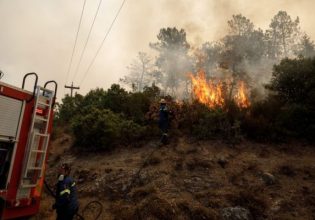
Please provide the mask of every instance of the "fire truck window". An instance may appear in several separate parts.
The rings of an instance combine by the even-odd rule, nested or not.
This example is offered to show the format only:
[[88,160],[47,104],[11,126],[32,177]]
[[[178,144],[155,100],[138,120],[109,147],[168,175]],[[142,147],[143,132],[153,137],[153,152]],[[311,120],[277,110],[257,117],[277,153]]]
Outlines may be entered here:
[[10,166],[12,151],[13,151],[13,147],[12,144],[8,143],[0,143],[0,189],[5,189],[9,170]]

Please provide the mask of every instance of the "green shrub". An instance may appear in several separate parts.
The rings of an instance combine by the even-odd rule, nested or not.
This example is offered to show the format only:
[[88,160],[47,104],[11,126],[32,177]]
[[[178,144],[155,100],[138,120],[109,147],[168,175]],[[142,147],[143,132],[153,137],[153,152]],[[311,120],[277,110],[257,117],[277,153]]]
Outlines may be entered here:
[[146,128],[137,124],[130,120],[121,120],[120,129],[120,143],[127,144],[128,144],[140,141],[147,133],[146,132]]
[[278,140],[282,135],[283,129],[278,122],[277,118],[278,118],[281,111],[282,104],[278,98],[271,96],[265,100],[253,103],[249,111],[245,116],[242,122],[242,130],[246,136],[252,139],[260,141],[265,141]]
[[287,59],[289,58],[283,59],[279,65],[275,65],[273,71],[273,76],[269,85],[267,85],[267,88],[273,91],[278,95],[280,99],[286,103],[299,103],[305,105],[315,105],[315,101],[314,97],[315,91],[315,57],[311,59],[312,58]]
[[185,131],[199,139],[208,139],[226,136],[231,124],[229,121],[227,112],[220,108],[214,109],[210,109],[206,106],[197,102],[191,103],[185,103],[182,105],[181,116],[179,120],[179,129]]
[[315,114],[315,58],[307,58],[289,59],[287,58],[282,60],[280,64],[274,66],[273,75],[270,84],[266,87],[273,92],[263,104],[266,108],[268,114],[264,113],[260,113],[278,130],[281,130],[281,134],[284,136],[291,137],[306,138],[314,141]]
[[80,107],[83,100],[83,96],[78,94],[77,94],[73,97],[68,96],[70,95],[66,95],[62,100],[62,104],[60,104],[56,103],[55,108],[55,112],[54,123],[62,125],[66,125],[70,122],[73,117],[79,113],[80,113]]
[[312,125],[313,118],[314,114],[304,105],[296,104],[288,104],[284,106],[283,106],[281,110],[281,114],[279,114],[278,121],[278,122],[283,129],[286,134],[295,137],[307,137],[308,130],[309,130]]
[[83,115],[79,115],[75,117],[72,123],[72,127],[75,138],[75,146],[88,151],[93,150],[108,150],[118,145],[138,141],[142,137],[144,132],[144,128],[133,122],[128,120],[123,119],[120,115],[116,114],[109,110],[105,109],[101,110],[96,108],[91,108],[87,114]]

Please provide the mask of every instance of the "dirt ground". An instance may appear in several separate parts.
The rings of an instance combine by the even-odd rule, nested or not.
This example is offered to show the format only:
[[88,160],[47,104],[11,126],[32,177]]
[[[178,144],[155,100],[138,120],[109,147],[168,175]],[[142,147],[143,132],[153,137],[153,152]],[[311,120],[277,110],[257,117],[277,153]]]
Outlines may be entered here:
[[[232,146],[220,141],[192,141],[186,138],[181,138],[174,140],[167,146],[159,146],[157,141],[153,141],[140,148],[122,147],[111,152],[95,153],[76,153],[70,149],[72,142],[70,135],[56,138],[51,144],[51,153],[47,170],[46,178],[49,185],[53,186],[56,180],[56,169],[61,162],[69,162],[72,166],[72,176],[76,179],[80,204],[79,214],[83,214],[86,220],[94,220],[100,208],[96,203],[82,212],[86,204],[94,200],[98,201],[103,205],[100,219],[224,219],[222,214],[224,208],[233,207],[241,207],[249,211],[249,219],[315,219],[315,147],[306,144],[296,143],[273,145],[242,141],[240,145]],[[40,212],[34,219],[55,219],[55,214],[51,209],[54,200],[44,191]]]

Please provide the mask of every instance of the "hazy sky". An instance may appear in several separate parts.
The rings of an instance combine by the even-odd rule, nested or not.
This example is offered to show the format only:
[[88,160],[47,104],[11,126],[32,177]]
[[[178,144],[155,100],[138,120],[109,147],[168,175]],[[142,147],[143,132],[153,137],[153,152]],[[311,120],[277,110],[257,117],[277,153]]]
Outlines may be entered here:
[[[155,41],[160,28],[169,27],[185,28],[188,39],[191,44],[198,45],[205,41],[219,40],[226,33],[228,20],[235,14],[241,13],[252,21],[256,27],[267,28],[272,17],[280,10],[285,10],[293,18],[300,17],[301,29],[315,40],[315,0],[263,0],[259,1],[247,0],[127,0],[116,22],[95,62],[81,86],[80,93],[84,94],[92,88],[101,87],[108,88],[111,84],[116,82],[127,73],[126,68],[137,55],[138,51],[152,52],[148,44]],[[0,52],[0,68],[6,75],[0,80],[17,86],[21,86],[23,75],[28,72],[38,72],[40,85],[49,80],[56,80],[59,85],[59,98],[63,97],[67,71],[82,7],[84,0],[0,0]],[[120,5],[123,0],[103,0],[82,63],[74,80],[75,85],[80,83],[85,72],[104,36]],[[68,78],[68,84],[72,81],[75,69],[97,7],[99,0],[87,0],[72,69]]]

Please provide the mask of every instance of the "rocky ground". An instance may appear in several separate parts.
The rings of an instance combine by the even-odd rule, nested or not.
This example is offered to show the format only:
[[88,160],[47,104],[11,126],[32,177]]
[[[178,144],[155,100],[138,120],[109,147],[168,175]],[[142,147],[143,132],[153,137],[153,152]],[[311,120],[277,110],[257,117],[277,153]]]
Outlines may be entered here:
[[[82,213],[84,206],[91,201],[96,200],[102,204],[103,210],[100,219],[222,219],[226,220],[243,219],[315,219],[315,147],[298,143],[272,145],[243,141],[240,145],[233,146],[217,141],[198,142],[183,138],[172,140],[169,145],[160,147],[153,141],[142,147],[138,148],[125,147],[117,149],[111,152],[95,153],[78,153],[70,149],[72,143],[70,135],[56,138],[52,143],[46,178],[48,182],[52,187],[56,179],[56,169],[61,162],[72,163],[72,174],[76,180],[81,207],[80,213],[84,215],[85,219],[95,219],[96,215],[100,208],[97,204],[92,205]],[[40,213],[34,219],[55,219],[54,213],[50,208],[54,201],[45,191],[43,197]]]

